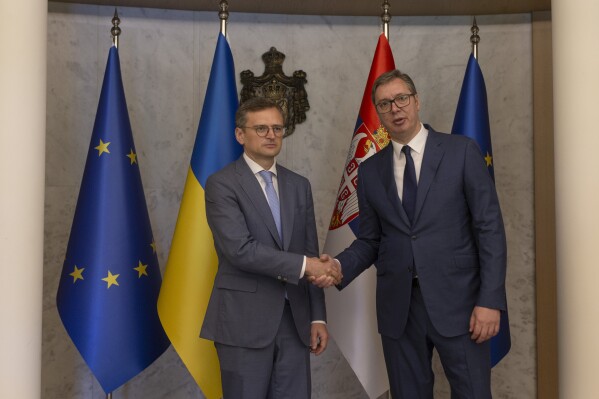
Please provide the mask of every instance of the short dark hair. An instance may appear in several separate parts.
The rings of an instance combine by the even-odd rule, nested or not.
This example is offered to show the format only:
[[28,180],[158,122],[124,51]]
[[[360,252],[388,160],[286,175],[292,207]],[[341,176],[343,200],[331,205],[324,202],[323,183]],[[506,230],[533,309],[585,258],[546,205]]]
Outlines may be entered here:
[[274,108],[278,110],[284,119],[284,113],[281,107],[278,103],[273,100],[263,97],[253,97],[241,103],[235,115],[235,123],[236,127],[240,128],[244,127],[247,121],[247,114],[251,112],[256,112],[268,109]]
[[375,104],[375,92],[379,87],[388,83],[395,79],[399,79],[406,83],[411,93],[408,94],[417,94],[417,91],[414,82],[408,74],[404,73],[399,70],[395,69],[384,73],[379,76],[375,81],[373,85],[371,95],[373,104]]

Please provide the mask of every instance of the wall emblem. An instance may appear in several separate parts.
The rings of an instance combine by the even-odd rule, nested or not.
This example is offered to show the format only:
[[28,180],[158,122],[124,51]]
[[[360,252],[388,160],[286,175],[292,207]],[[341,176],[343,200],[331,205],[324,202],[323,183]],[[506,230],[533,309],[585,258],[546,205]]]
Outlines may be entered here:
[[269,51],[263,54],[262,58],[265,64],[265,70],[262,76],[255,77],[253,72],[249,70],[242,71],[240,75],[243,87],[241,91],[241,104],[249,98],[258,97],[264,97],[269,98],[275,101],[280,105],[284,112],[285,124],[287,129],[285,136],[291,135],[295,129],[295,125],[306,121],[306,112],[310,107],[308,102],[307,93],[304,86],[307,82],[305,72],[301,70],[294,71],[293,76],[286,76],[283,71],[282,66],[286,55],[278,51],[275,47],[271,47]]

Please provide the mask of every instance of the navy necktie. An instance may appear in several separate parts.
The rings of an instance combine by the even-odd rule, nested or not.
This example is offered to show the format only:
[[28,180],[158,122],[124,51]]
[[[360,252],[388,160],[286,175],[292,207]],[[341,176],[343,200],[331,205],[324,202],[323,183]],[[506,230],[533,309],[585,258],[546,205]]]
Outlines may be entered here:
[[268,203],[271,210],[279,236],[281,240],[283,239],[282,234],[281,226],[280,207],[279,199],[273,185],[272,177],[273,173],[269,171],[264,170],[259,172],[266,184],[265,191]]
[[417,186],[416,174],[414,162],[411,155],[409,146],[405,145],[402,149],[406,159],[403,180],[403,193],[402,204],[407,215],[411,223],[413,222],[416,204]]

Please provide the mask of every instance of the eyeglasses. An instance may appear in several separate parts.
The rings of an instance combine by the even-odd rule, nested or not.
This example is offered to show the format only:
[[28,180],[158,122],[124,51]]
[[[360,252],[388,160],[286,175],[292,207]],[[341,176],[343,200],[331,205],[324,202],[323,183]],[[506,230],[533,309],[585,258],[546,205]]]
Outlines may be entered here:
[[376,104],[376,108],[379,113],[389,113],[392,109],[392,104],[395,104],[398,108],[402,108],[410,104],[410,97],[415,96],[415,94],[400,94],[391,100],[383,100]]
[[268,126],[266,125],[256,125],[258,126],[253,126],[251,127],[247,126],[243,126],[242,129],[246,128],[254,130],[259,137],[265,137],[271,129],[275,136],[280,137],[284,135],[286,131],[286,127],[279,125]]

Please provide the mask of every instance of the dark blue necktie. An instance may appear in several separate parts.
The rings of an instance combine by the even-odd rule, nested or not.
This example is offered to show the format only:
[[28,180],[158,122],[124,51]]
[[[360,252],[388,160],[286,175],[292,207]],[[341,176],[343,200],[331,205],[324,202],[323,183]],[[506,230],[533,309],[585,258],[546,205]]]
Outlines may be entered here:
[[416,174],[414,162],[411,155],[409,146],[405,145],[402,149],[406,159],[403,180],[403,193],[402,204],[407,215],[411,223],[413,222],[416,204],[417,186]]

